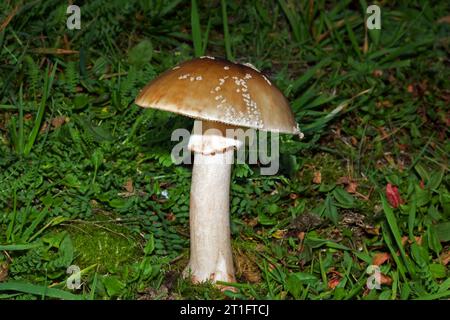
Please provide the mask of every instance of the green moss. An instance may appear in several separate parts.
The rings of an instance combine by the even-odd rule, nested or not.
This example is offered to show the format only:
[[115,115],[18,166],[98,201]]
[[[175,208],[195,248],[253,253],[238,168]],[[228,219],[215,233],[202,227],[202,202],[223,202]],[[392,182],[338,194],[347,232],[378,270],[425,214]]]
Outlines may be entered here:
[[345,166],[331,154],[323,152],[314,155],[313,157],[306,160],[302,170],[299,173],[299,177],[306,184],[312,184],[313,182],[315,172],[320,172],[321,176],[321,183],[325,185],[332,185],[336,183],[339,178],[346,175]]
[[90,222],[69,226],[68,230],[72,238],[75,249],[75,264],[79,265],[82,269],[97,263],[99,272],[109,272],[114,273],[118,271],[123,270],[125,265],[130,265],[137,260],[143,255],[143,251],[139,247],[136,237],[126,228],[119,226],[113,222],[99,221],[101,222]]

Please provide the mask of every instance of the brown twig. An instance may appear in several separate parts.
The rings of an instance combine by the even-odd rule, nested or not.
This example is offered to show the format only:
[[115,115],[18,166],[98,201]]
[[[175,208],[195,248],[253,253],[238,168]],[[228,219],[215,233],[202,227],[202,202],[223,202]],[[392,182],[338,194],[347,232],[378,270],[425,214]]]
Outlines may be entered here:
[[18,4],[6,18],[2,23],[0,26],[0,33],[6,28],[16,14],[19,9],[19,5]]

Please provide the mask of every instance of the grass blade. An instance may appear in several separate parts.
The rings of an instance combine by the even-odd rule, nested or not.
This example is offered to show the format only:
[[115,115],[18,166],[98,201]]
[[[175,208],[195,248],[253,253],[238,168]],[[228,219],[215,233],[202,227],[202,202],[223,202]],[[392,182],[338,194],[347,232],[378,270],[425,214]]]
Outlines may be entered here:
[[25,230],[22,236],[22,240],[24,241],[28,241],[31,236],[33,232],[41,221],[45,218],[48,212],[48,207],[45,207],[38,216],[38,217],[34,219],[33,223]]
[[439,299],[446,298],[450,297],[450,290],[449,290],[442,292],[428,295],[426,296],[422,296],[419,298],[413,300],[435,300]]
[[17,213],[17,193],[16,189],[14,189],[13,200],[13,211],[12,218],[7,230],[7,241],[14,241],[13,231]]
[[24,146],[24,128],[23,123],[24,125],[23,106],[23,86],[22,83],[19,89],[19,120],[18,139],[18,152],[21,156],[23,154]]
[[202,56],[203,52],[202,51],[202,43],[201,32],[200,21],[197,2],[196,0],[191,0],[191,20],[192,38],[194,49],[194,53],[196,57]]
[[228,22],[228,17],[227,13],[226,2],[225,0],[221,0],[222,14],[223,25],[224,33],[224,38],[226,53],[227,60],[234,61],[231,49],[231,41],[229,33]]
[[24,150],[24,154],[25,156],[29,155],[36,139],[43,119],[43,116],[45,112],[46,102],[50,93],[57,68],[57,61],[54,65],[50,75],[48,73],[49,70],[48,65],[45,72],[44,91],[38,111],[35,122]]
[[407,281],[406,272],[405,266],[404,265],[397,255],[397,253],[392,242],[391,236],[388,231],[388,225],[385,223],[383,223],[382,228],[383,239],[387,246],[396,265],[404,281]]
[[38,243],[31,243],[29,244],[25,244],[7,245],[0,245],[0,251],[19,251],[32,249],[37,247],[41,245]]
[[300,15],[296,14],[295,10],[292,7],[291,9],[292,3],[287,4],[284,0],[280,0],[278,1],[291,27],[293,35],[295,40],[299,45],[301,43],[305,40],[301,31],[302,25],[302,23]]
[[45,286],[32,284],[20,281],[9,281],[4,283],[0,283],[0,291],[17,291],[36,295],[43,296],[60,299],[69,300],[81,300],[80,296],[71,293],[60,289],[53,288],[49,288]]
[[318,63],[313,67],[308,69],[308,71],[301,76],[301,77],[296,80],[288,87],[288,91],[296,92],[304,86],[314,75],[317,71],[323,67],[324,67],[330,63],[331,63],[331,59],[324,59]]
[[202,53],[203,55],[206,51],[207,46],[208,42],[209,34],[211,28],[212,22],[211,16],[208,20],[207,26],[205,31],[203,39]]
[[415,241],[413,230],[414,230],[414,224],[416,220],[416,202],[414,196],[412,199],[411,206],[409,212],[408,221],[408,225],[409,237],[411,241]]
[[393,235],[398,248],[405,263],[406,267],[412,276],[415,276],[415,271],[406,254],[402,243],[402,239],[400,231],[398,227],[397,221],[394,214],[392,209],[387,202],[384,196],[382,194],[381,198],[383,209],[390,229]]

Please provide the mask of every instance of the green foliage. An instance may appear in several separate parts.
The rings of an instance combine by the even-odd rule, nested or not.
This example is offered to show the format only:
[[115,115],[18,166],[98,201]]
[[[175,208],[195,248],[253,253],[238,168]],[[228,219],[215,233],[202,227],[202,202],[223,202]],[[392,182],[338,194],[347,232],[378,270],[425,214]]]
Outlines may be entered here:
[[30,90],[35,98],[38,92],[38,88],[40,88],[41,84],[41,73],[37,65],[31,56],[26,56],[25,58],[28,68],[29,82],[29,86]]
[[198,57],[202,55],[203,54],[202,49],[201,29],[200,24],[200,20],[197,2],[196,0],[191,0],[191,14],[192,36],[192,40],[194,48],[195,56]]
[[234,61],[233,55],[231,49],[231,38],[229,33],[228,20],[227,7],[227,3],[225,0],[221,0],[222,18],[223,28],[224,40],[225,46],[226,58],[231,61]]
[[68,61],[66,65],[66,69],[64,74],[65,78],[65,81],[68,92],[72,94],[76,93],[76,86],[77,86],[79,82],[79,78],[77,70],[77,65],[75,61]]
[[131,49],[130,50],[128,54],[128,62],[132,65],[138,68],[151,61],[152,56],[153,52],[153,47],[151,41],[147,40],[143,40]]
[[[0,299],[113,299],[158,298],[223,299],[447,299],[450,288],[448,265],[450,201],[448,171],[448,103],[449,71],[446,65],[448,25],[435,22],[449,9],[445,1],[432,6],[420,1],[383,5],[383,33],[364,29],[365,3],[310,1],[223,1],[209,2],[172,0],[156,1],[92,1],[82,4],[82,30],[65,30],[66,4],[46,1],[24,3],[0,35],[0,243],[0,275],[5,265],[8,271],[7,279],[0,283]],[[259,165],[236,165],[233,170],[230,205],[234,253],[239,281],[236,293],[222,293],[209,284],[194,286],[181,277],[189,246],[189,205],[190,167],[172,164],[170,133],[177,128],[191,129],[191,119],[137,107],[133,102],[140,89],[154,77],[185,59],[206,54],[250,62],[267,74],[287,96],[305,137],[281,136],[280,173],[274,176],[261,176]],[[379,252],[391,255],[379,268],[392,282],[383,284],[379,290],[366,289],[367,270]],[[83,287],[71,292],[66,286],[68,265],[80,266]],[[396,209],[389,204],[383,193],[388,182],[398,187],[402,202]],[[55,55],[54,47],[76,50],[78,54]],[[0,4],[0,13],[11,13],[14,5],[7,1]]]

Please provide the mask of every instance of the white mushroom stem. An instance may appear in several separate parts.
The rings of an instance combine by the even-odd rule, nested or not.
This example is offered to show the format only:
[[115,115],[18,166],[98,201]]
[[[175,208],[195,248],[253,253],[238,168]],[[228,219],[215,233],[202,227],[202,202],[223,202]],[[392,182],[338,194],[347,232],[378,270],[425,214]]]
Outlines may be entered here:
[[[232,148],[223,153],[218,153],[214,155],[204,155],[200,153],[195,153],[190,198],[190,259],[188,267],[193,282],[218,281],[235,282],[230,235],[229,195],[231,168],[231,162],[234,152]],[[218,163],[207,163],[213,161]],[[226,160],[228,164],[224,164]]]
[[238,147],[242,144],[238,141],[231,142],[224,136],[225,126],[214,122],[203,122],[203,129],[199,135],[195,128],[188,147],[195,152],[190,197],[190,260],[184,275],[190,275],[193,282],[216,281],[235,282],[235,278],[230,236],[230,214],[229,210],[231,169],[234,155],[234,147]]

